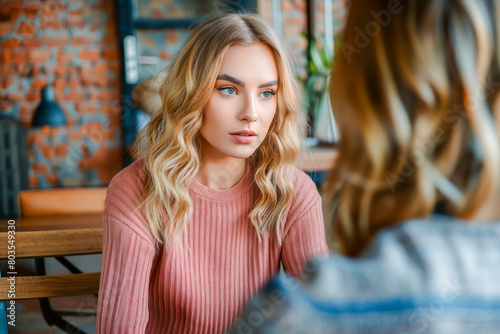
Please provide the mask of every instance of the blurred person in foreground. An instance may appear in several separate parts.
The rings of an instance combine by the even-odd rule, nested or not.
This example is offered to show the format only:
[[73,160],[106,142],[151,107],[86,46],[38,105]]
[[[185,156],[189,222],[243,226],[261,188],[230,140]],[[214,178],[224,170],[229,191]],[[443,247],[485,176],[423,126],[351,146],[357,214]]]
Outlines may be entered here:
[[500,333],[500,203],[499,199],[500,147],[498,128],[500,77],[500,2],[495,0],[456,0],[398,1],[376,0],[370,1],[351,1],[346,25],[331,77],[331,101],[340,132],[339,157],[324,190],[326,224],[332,252],[330,259],[312,259],[306,267],[306,274],[298,281],[285,277],[274,278],[252,302],[237,320],[233,333]]

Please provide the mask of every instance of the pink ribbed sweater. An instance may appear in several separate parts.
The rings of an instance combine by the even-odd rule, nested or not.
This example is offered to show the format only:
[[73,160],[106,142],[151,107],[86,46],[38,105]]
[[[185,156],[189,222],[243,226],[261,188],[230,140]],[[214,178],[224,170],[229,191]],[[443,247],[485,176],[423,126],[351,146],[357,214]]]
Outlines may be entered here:
[[163,247],[156,251],[152,235],[146,226],[141,212],[135,209],[139,203],[145,169],[143,163],[139,161],[126,168],[114,177],[107,193],[104,224],[103,258],[97,317],[97,333],[135,334],[144,333],[220,333],[231,327],[236,317],[245,305],[279,269],[280,257],[286,271],[296,277],[302,273],[304,261],[312,256],[328,255],[324,229],[320,197],[312,180],[300,170],[294,169],[292,174],[296,197],[286,216],[282,229],[283,242],[282,247],[265,235],[260,245],[255,231],[247,217],[256,197],[253,175],[249,170],[235,186],[227,190],[213,190],[194,180],[190,188],[194,215],[188,225],[187,236],[190,248],[176,246],[170,249]]

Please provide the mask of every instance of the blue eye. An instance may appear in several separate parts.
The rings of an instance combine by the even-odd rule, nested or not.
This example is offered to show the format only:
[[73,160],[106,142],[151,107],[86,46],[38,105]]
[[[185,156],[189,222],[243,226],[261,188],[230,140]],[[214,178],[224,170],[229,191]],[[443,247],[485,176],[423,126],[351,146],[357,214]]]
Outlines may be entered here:
[[263,92],[262,91],[261,96],[265,99],[270,99],[272,95],[276,95],[275,94],[274,92],[270,90],[267,90]]
[[228,95],[235,95],[236,91],[237,90],[233,87],[220,87],[222,88],[217,88],[217,90],[221,91],[223,94]]

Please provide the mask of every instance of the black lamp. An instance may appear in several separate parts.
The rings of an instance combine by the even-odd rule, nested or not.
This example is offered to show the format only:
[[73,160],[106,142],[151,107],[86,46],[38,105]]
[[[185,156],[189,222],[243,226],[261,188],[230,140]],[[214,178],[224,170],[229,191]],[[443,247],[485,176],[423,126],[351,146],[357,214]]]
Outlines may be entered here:
[[46,85],[42,90],[42,99],[40,103],[37,107],[34,114],[32,121],[32,127],[55,126],[63,126],[67,124],[66,119],[64,114],[59,105],[55,102],[54,95],[54,91],[53,87]]

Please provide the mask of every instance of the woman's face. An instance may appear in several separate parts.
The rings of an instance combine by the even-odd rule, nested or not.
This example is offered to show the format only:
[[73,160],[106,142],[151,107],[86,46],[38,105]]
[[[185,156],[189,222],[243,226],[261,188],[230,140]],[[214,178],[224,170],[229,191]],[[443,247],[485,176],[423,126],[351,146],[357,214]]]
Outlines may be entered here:
[[250,45],[236,45],[230,46],[225,57],[210,98],[205,108],[204,117],[200,131],[202,138],[202,153],[205,161],[224,159],[229,157],[242,159],[250,157],[264,140],[277,109],[278,73],[273,54],[270,48],[259,41]]

